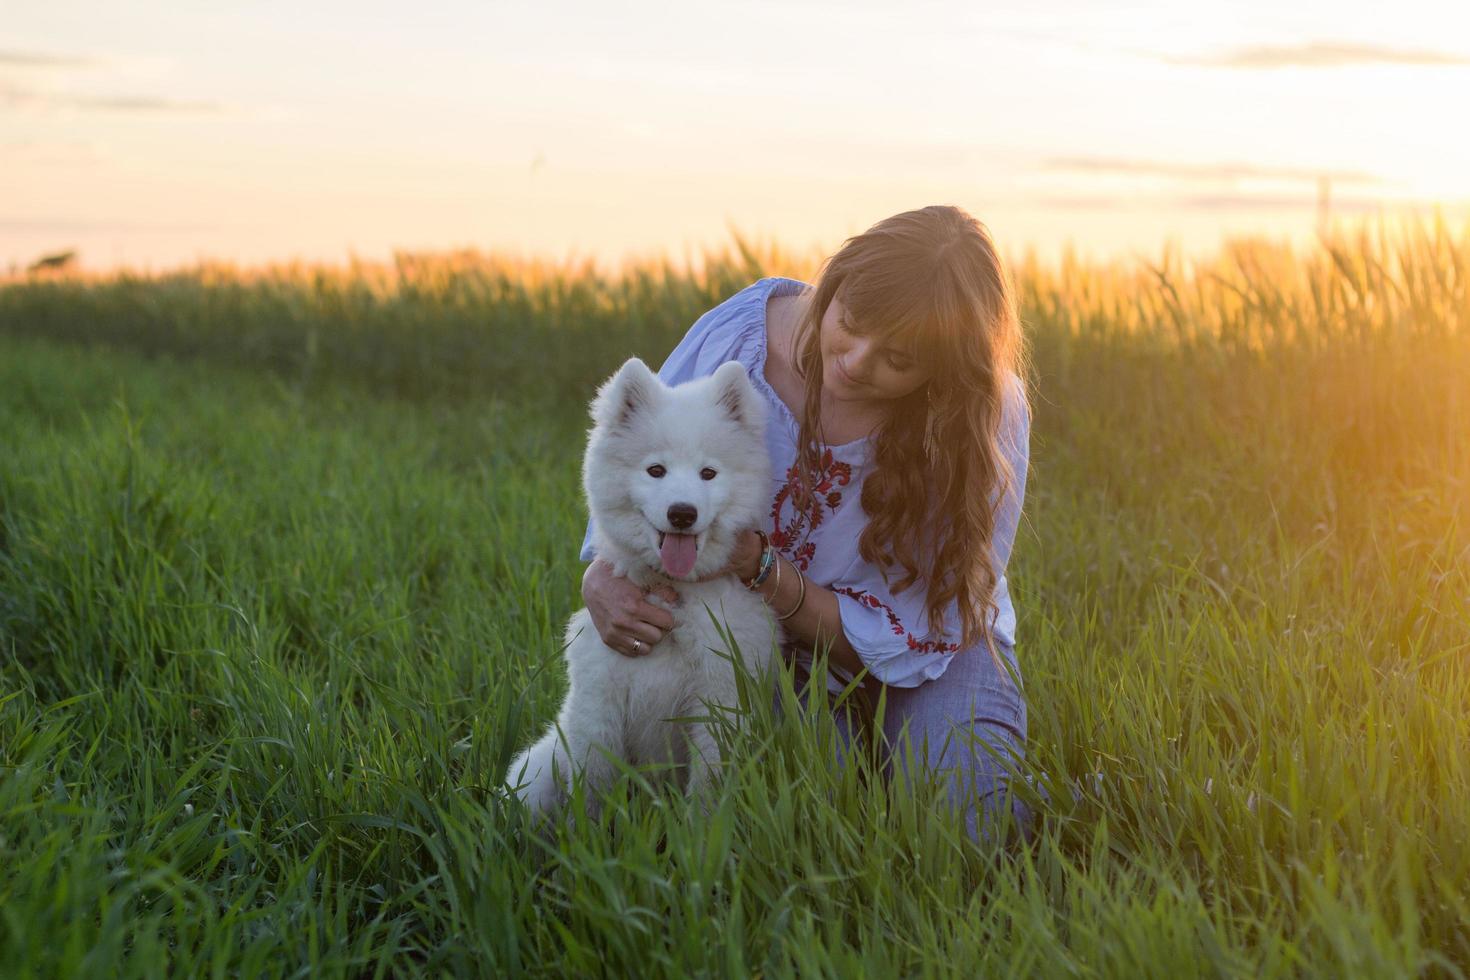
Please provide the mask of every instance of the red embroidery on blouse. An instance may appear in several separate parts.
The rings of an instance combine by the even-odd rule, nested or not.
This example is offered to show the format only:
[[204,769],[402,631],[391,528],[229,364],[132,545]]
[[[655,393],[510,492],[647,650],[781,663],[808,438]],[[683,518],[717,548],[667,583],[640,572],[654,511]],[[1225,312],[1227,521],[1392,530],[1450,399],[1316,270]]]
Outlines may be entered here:
[[843,587],[834,587],[832,591],[849,596],[867,607],[884,610],[893,634],[906,637],[908,648],[917,653],[953,653],[959,650],[961,644],[920,640],[905,629],[895,612],[886,604],[870,593],[860,590]]
[[[852,478],[852,464],[835,460],[830,449],[825,449],[819,461],[819,478],[812,490],[815,498],[810,514],[795,505],[795,499],[801,495],[801,482],[798,467],[795,463],[788,470],[785,483],[774,496],[771,514],[773,522],[770,537],[772,544],[786,555],[800,570],[807,571],[815,555],[816,546],[809,536],[823,521],[828,511],[835,510],[842,502],[843,494],[839,487],[848,487]],[[791,505],[789,516],[783,514],[789,501]],[[806,537],[798,546],[798,536]]]

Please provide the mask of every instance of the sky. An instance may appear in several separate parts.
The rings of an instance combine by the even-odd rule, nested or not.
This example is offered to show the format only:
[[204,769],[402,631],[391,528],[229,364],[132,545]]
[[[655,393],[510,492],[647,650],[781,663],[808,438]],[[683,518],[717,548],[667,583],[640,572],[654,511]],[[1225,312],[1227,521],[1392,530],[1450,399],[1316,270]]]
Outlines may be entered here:
[[1305,239],[1316,225],[1324,186],[1332,215],[1347,219],[1441,208],[1456,223],[1470,218],[1470,4],[1445,0],[1101,4],[1079,0],[1034,0],[1029,5],[919,0],[750,0],[738,4],[610,2],[285,3],[0,1],[0,270],[64,248],[76,249],[85,268],[161,269],[202,260],[331,262],[461,248],[615,266],[660,254],[681,265],[743,237],[824,255],[884,216],[932,203],[958,204],[985,222],[1008,255],[1155,256],[1168,244],[1203,253],[1231,235]]

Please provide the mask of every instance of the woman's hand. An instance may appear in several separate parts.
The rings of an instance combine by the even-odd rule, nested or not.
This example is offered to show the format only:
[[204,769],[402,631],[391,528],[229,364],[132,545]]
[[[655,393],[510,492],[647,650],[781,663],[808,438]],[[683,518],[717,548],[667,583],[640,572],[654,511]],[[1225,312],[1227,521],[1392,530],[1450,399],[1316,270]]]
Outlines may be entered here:
[[[597,559],[588,566],[582,581],[582,596],[596,630],[605,645],[626,656],[640,656],[648,653],[674,626],[673,616],[666,610],[647,601],[643,590],[625,578],[616,575],[610,563]],[[667,585],[652,591],[672,604],[678,601],[678,593]]]

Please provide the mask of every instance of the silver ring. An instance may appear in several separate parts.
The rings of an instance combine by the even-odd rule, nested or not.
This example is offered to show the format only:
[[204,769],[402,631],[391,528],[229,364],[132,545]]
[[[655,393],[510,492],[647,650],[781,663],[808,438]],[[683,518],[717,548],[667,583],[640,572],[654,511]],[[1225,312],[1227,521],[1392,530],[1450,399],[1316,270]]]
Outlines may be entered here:
[[632,650],[635,655],[640,653],[643,645],[641,640],[634,639],[632,647]]

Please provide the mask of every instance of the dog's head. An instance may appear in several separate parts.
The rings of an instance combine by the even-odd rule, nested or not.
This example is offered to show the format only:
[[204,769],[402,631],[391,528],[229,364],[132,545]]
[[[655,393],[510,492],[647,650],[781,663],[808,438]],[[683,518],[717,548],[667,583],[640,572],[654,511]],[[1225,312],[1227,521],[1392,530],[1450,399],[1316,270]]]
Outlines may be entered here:
[[721,365],[711,376],[669,388],[640,359],[632,358],[601,387],[591,407],[593,422],[583,466],[583,483],[590,510],[602,538],[628,558],[675,579],[691,580],[727,564],[738,531],[759,525],[769,491],[769,464],[764,442],[766,409],[738,361]]

